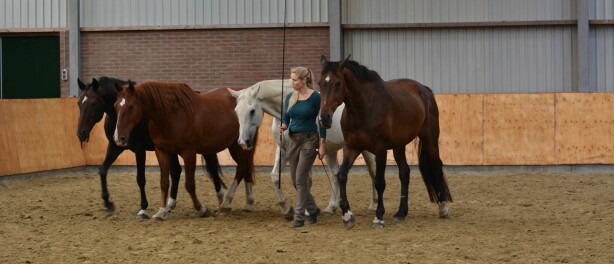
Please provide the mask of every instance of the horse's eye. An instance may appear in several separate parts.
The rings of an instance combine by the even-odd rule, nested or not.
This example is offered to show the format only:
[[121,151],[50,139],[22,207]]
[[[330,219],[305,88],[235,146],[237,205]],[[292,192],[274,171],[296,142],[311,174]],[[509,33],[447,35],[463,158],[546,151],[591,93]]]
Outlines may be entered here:
[[250,111],[250,115],[253,116],[255,114],[255,110],[253,109],[251,110]]
[[340,88],[341,86],[341,82],[336,82],[335,84],[335,88]]

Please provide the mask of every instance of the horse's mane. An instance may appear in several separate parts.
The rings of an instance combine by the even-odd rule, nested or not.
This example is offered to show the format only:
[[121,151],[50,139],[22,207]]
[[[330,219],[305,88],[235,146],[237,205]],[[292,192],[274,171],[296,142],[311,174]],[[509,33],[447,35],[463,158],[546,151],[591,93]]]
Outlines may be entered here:
[[[114,83],[117,83],[121,85],[126,85],[130,82],[134,83],[136,82],[123,80],[111,77],[106,76],[102,76],[97,79],[98,83],[98,87],[97,94],[103,97],[105,101],[112,105],[115,101],[117,97],[117,92],[114,86]],[[89,87],[93,87],[92,83]]]
[[[347,64],[345,68],[349,70],[358,80],[364,82],[378,83],[384,81],[377,72],[369,69],[365,66],[360,64],[356,61],[350,60]],[[329,62],[324,68],[323,72],[327,72],[336,70],[340,62]]]
[[[377,87],[378,87],[380,91],[385,91],[384,84],[383,86],[384,81],[379,74],[375,71],[369,69],[365,66],[360,64],[356,61],[350,60],[344,68],[348,70],[357,78],[359,82],[364,83],[373,83]],[[322,72],[330,72],[336,70],[340,62],[328,62],[324,68]]]
[[139,100],[150,107],[166,113],[169,113],[174,111],[181,110],[189,115],[193,114],[196,110],[196,104],[194,101],[195,96],[197,93],[184,83],[156,82],[144,82],[135,86],[136,97],[140,98]]

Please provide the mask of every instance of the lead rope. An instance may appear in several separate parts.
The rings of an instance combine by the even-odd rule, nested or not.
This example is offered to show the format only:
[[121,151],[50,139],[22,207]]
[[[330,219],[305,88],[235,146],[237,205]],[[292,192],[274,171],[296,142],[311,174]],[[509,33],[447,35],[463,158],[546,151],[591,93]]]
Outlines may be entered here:
[[[333,192],[333,195],[336,202],[338,197],[333,185],[330,179],[330,177],[327,166],[324,164],[323,159],[320,159],[320,161],[323,167],[328,180],[330,185]],[[318,151],[317,148],[316,151]],[[331,173],[332,175],[332,172]]]
[[[281,116],[282,120],[280,120],[280,124],[284,123],[283,122],[284,106],[284,92],[285,58],[285,53],[286,31],[286,21],[287,5],[286,0],[284,0],[284,10],[283,33],[282,55],[282,59],[281,84],[281,91],[282,89],[281,98]],[[282,159],[285,160],[285,158],[281,156],[281,146],[283,146],[283,133],[280,133],[279,138],[280,145],[279,152],[279,160],[278,169],[279,167],[278,176],[278,189],[281,189],[281,175],[283,167],[282,166],[286,164],[281,164]]]

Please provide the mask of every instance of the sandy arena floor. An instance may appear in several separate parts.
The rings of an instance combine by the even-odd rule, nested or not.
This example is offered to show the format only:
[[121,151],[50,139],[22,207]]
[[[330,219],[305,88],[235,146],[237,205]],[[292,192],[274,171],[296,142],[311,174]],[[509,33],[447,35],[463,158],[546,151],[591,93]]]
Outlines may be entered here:
[[[428,202],[424,185],[417,170],[413,170],[410,191],[410,214],[404,222],[395,222],[392,217],[398,208],[399,184],[397,175],[387,174],[385,226],[382,230],[370,227],[375,213],[369,210],[370,180],[365,172],[350,172],[348,192],[352,210],[357,215],[357,225],[349,231],[343,227],[339,211],[333,216],[322,216],[317,224],[295,229],[280,215],[269,173],[257,173],[255,212],[242,212],[245,196],[242,183],[233,202],[233,211],[208,218],[198,218],[182,185],[177,206],[167,221],[137,220],[139,197],[134,172],[127,170],[119,171],[111,169],[108,180],[111,197],[117,208],[111,216],[103,210],[98,174],[70,171],[63,175],[6,181],[0,185],[0,202],[3,213],[0,217],[0,263],[325,263],[614,263],[614,173],[586,174],[554,173],[480,174],[447,174],[454,201],[450,206],[451,219],[438,219],[437,206]],[[210,181],[200,170],[197,174],[197,190],[201,200],[211,208],[217,204]],[[322,210],[328,201],[330,193],[329,183],[324,174],[315,174],[313,192]],[[158,172],[147,172],[150,215],[157,211],[159,196]],[[286,196],[293,204],[295,195],[286,172],[282,181]],[[226,172],[225,181],[230,184],[232,174]]]

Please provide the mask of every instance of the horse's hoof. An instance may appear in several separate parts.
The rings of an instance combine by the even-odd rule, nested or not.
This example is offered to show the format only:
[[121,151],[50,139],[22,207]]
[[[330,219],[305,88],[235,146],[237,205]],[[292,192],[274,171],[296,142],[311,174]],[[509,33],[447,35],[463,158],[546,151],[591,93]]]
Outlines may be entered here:
[[247,212],[253,212],[253,206],[251,205],[246,205],[242,210],[242,211]]
[[203,206],[199,211],[199,217],[204,218],[205,218],[209,217],[214,216],[213,212],[210,210],[205,206]]
[[330,206],[326,208],[322,211],[325,214],[329,215],[333,215],[336,211],[337,207]]
[[376,216],[373,221],[373,226],[374,228],[383,229],[384,227],[384,222],[383,220],[379,220]]
[[137,215],[138,218],[143,220],[148,219],[149,219],[149,216],[146,210],[140,210],[138,214]]
[[447,219],[451,216],[449,214],[449,210],[448,207],[444,204],[446,203],[440,203],[439,206],[439,218],[443,219]]
[[289,206],[286,210],[286,212],[281,211],[287,221],[289,221],[293,220],[294,216],[294,208],[291,206]]
[[112,213],[116,210],[115,209],[114,203],[109,201],[110,202],[105,202],[105,209],[108,213]]
[[344,224],[344,225],[346,229],[350,229],[354,227],[355,223],[355,218],[351,212],[349,211],[342,217]]
[[160,208],[159,210],[153,217],[154,220],[163,221],[167,219],[171,211],[166,208]]
[[170,209],[170,210],[175,209],[176,205],[176,200],[171,198],[170,197],[167,201],[167,205],[166,207]]
[[393,219],[400,222],[405,220],[407,214],[403,214],[399,212],[398,212],[394,215]]
[[393,219],[399,222],[401,222],[405,220],[405,217],[402,217],[394,216]]
[[220,206],[219,211],[223,213],[227,213],[231,211],[233,209],[230,207],[221,207]]

